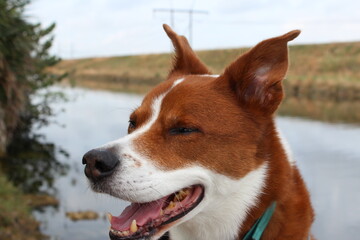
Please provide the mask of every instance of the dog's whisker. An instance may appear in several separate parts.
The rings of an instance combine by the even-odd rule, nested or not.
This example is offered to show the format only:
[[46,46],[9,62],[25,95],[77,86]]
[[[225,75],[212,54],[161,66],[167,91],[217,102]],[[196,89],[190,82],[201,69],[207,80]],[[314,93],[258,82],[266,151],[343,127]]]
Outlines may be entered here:
[[177,195],[175,193],[175,198],[177,199],[180,206],[182,212],[184,213],[185,211],[185,209],[181,202],[181,201]]
[[[156,189],[154,187],[150,186],[150,190],[151,189],[156,192],[161,196],[161,193]],[[159,201],[160,200],[156,200],[156,202],[160,207],[161,205]]]

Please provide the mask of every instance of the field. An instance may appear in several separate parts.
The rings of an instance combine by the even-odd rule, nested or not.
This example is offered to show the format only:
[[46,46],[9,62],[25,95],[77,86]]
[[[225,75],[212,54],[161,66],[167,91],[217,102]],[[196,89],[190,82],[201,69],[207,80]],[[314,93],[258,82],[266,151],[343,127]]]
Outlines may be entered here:
[[[280,113],[287,115],[301,116],[310,114],[312,118],[319,118],[325,114],[325,120],[334,121],[342,121],[359,122],[360,118],[359,113],[355,112],[350,113],[342,108],[340,112],[336,110],[332,113],[333,106],[337,109],[342,105],[347,105],[346,109],[353,109],[348,103],[360,102],[360,42],[321,44],[313,45],[290,45],[290,68],[284,84],[287,98],[291,103],[284,103]],[[144,55],[68,60],[63,61],[50,71],[57,73],[69,72],[69,80],[74,81],[79,86],[116,91],[123,91],[141,93],[145,93],[152,87],[165,79],[171,64],[171,56],[167,54]],[[214,74],[220,74],[225,67],[248,49],[243,47],[238,49],[231,49],[200,51],[196,52],[199,56],[210,68]],[[298,100],[302,100],[300,110],[295,108]],[[316,101],[315,107],[308,106],[309,100],[311,104]],[[311,113],[302,113],[307,110]],[[305,101],[307,105],[304,108]]]

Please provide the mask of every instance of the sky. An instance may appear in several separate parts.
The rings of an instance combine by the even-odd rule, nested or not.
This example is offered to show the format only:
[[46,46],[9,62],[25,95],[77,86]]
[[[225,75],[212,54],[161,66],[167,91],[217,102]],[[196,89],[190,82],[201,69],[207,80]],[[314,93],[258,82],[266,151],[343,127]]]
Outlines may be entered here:
[[[55,22],[53,53],[65,59],[76,58],[118,56],[167,52],[171,51],[170,41],[162,29],[162,23],[171,24],[169,12],[155,12],[154,9],[164,8],[202,10],[206,13],[194,14],[192,24],[192,45],[195,50],[216,49],[246,47],[252,46],[265,39],[283,34],[294,29],[300,29],[303,33],[291,44],[327,43],[331,42],[360,41],[360,1],[356,0],[224,0],[185,0],[179,1],[169,0],[33,0],[26,10],[27,19],[35,23],[40,22],[44,27]],[[189,13],[174,13],[174,27],[176,32],[189,38]]]

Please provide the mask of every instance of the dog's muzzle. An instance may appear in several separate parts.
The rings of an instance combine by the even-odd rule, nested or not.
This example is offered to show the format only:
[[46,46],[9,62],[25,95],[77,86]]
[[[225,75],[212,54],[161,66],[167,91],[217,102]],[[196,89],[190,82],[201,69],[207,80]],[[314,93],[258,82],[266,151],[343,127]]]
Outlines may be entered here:
[[94,149],[89,151],[83,156],[82,162],[85,166],[86,165],[84,170],[85,174],[91,181],[95,182],[103,178],[111,175],[119,164],[119,159],[113,153],[108,150],[96,149]]

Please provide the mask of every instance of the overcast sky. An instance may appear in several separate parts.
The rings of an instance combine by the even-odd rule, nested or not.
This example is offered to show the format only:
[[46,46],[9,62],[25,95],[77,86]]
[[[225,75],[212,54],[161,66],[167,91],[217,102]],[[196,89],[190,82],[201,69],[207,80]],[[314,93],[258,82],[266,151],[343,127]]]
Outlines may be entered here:
[[[246,46],[251,46],[264,39],[282,34],[293,29],[301,29],[302,33],[294,42],[294,44],[348,41],[360,41],[360,1],[355,0],[213,0],[84,0],[34,0],[27,8],[26,14],[32,22],[40,22],[45,26],[53,22],[57,24],[55,31],[55,40],[52,52],[64,58],[74,58],[112,56],[166,52],[170,51],[170,43],[162,28],[162,23],[170,23],[170,12],[158,12],[154,13],[153,9],[160,8],[190,9],[207,11],[207,14],[194,14],[193,19],[193,48],[198,50],[205,49],[230,48]],[[189,36],[189,15],[184,13],[175,13],[174,18],[174,29],[182,35]]]

